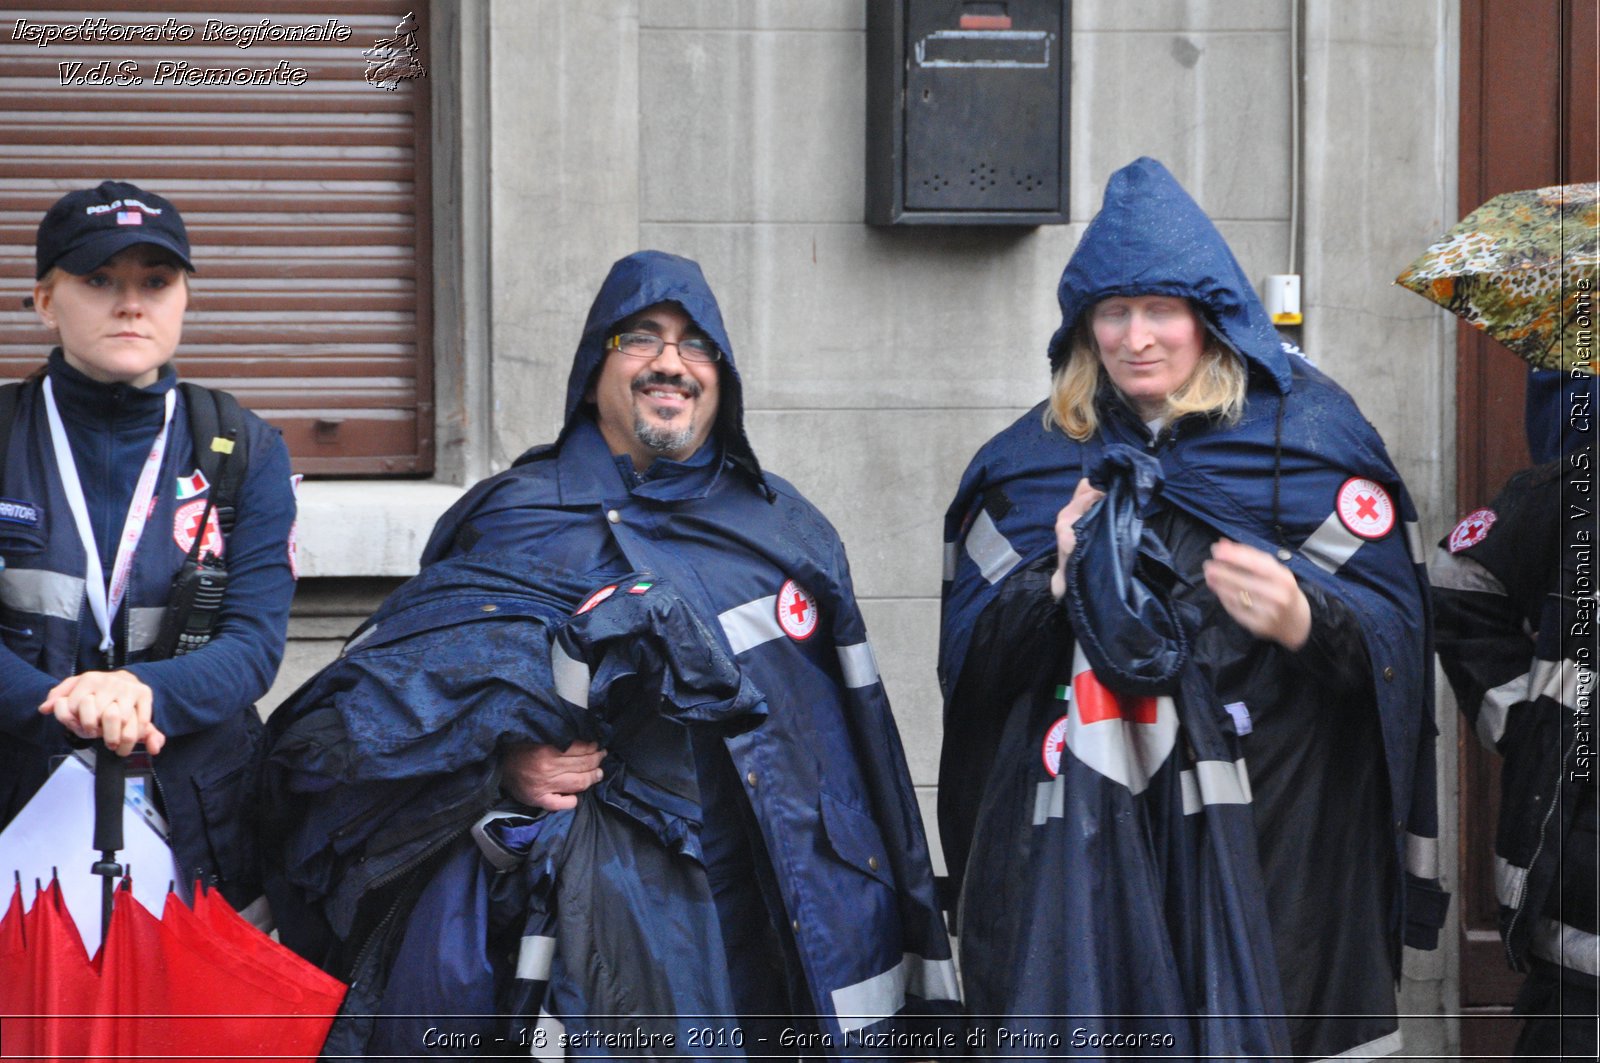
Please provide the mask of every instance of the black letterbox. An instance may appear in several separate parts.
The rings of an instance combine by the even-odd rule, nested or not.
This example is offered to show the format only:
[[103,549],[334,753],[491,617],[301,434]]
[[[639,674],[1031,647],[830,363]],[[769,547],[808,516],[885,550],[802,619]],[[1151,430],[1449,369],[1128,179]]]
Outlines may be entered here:
[[936,224],[1033,225],[1067,222],[1068,114],[1070,0],[1005,0],[996,3],[955,0],[867,0],[867,222],[879,225]]

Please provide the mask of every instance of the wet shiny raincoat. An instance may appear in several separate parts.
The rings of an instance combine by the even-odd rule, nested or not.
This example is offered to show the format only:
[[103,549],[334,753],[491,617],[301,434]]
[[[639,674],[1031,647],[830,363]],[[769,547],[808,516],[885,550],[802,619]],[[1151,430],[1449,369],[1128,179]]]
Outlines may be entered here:
[[[1057,615],[1046,590],[1055,555],[1055,515],[1108,446],[1122,444],[1151,452],[1161,465],[1164,530],[1179,532],[1191,558],[1219,535],[1275,554],[1290,567],[1318,615],[1343,617],[1342,631],[1369,658],[1356,703],[1371,705],[1380,821],[1356,847],[1392,878],[1390,911],[1362,916],[1384,920],[1390,962],[1341,974],[1353,982],[1389,979],[1398,969],[1400,944],[1433,947],[1447,897],[1438,889],[1430,631],[1415,512],[1382,443],[1347,395],[1278,337],[1242,271],[1211,223],[1159,162],[1143,158],[1112,176],[1101,212],[1086,231],[1060,282],[1063,323],[1049,346],[1053,368],[1066,358],[1079,316],[1101,299],[1118,294],[1167,294],[1191,301],[1214,336],[1245,359],[1249,374],[1247,406],[1240,424],[1226,428],[1197,417],[1182,418],[1155,439],[1124,404],[1103,393],[1099,432],[1082,445],[1042,423],[1043,403],[986,444],[971,462],[948,513],[940,671],[947,702],[940,790],[940,829],[953,876],[977,867],[1028,868],[1027,851],[1002,849],[978,827],[995,780],[1005,775],[997,760],[1009,703],[973,680],[1003,669],[968,657],[976,631],[1009,622],[996,613],[1030,608],[1036,613],[1010,627],[1039,630]],[[1083,943],[1061,939],[1056,927],[1032,926],[1026,963],[1037,979],[1075,980]],[[1297,1034],[1296,1050],[1330,1054],[1371,1041],[1376,1053],[1394,1037],[1391,1014],[1357,1032]],[[971,908],[961,914],[963,950],[1017,949],[1015,941],[967,937],[978,916]],[[1143,941],[1137,936],[1096,946],[1115,961],[1138,954]],[[1339,726],[1352,707],[1326,695],[1315,717]],[[1114,862],[1113,846],[1087,845],[1081,858]],[[1270,672],[1249,698],[1271,700],[1277,685]],[[1268,877],[1266,888],[1282,898],[1298,887]],[[1278,955],[1295,955],[1298,942],[1279,941]],[[969,980],[969,999],[981,993]]]

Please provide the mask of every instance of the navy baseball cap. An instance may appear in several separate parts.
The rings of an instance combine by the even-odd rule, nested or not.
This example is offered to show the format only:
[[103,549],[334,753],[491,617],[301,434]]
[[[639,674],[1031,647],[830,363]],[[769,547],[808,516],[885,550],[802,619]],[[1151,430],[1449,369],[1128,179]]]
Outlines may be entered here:
[[76,275],[87,275],[123,249],[140,244],[151,244],[171,251],[188,271],[194,272],[186,229],[179,212],[168,200],[125,182],[106,181],[94,188],[67,193],[51,207],[40,224],[36,241],[36,279],[41,279],[54,266]]

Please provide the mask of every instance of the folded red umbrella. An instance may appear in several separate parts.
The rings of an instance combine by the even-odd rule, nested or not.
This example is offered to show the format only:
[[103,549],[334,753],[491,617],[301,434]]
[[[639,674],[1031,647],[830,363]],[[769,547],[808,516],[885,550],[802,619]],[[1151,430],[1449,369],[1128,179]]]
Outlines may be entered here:
[[[86,1018],[93,1009],[98,979],[72,918],[66,907],[57,881],[53,879],[49,887],[38,889],[31,909],[19,920],[20,935],[8,930],[8,936],[20,936],[24,945],[19,959],[4,961],[5,1005],[4,1051],[11,1055],[59,1058],[82,1057],[87,1050],[90,1026]],[[20,899],[20,887],[13,895],[13,912]]]
[[207,914],[196,914],[170,893],[159,921],[126,889],[118,891],[106,943],[100,956],[100,975],[89,1047],[93,1055],[117,1059],[212,1060],[222,1055],[285,1061],[314,1060],[342,1001],[346,986],[310,965],[237,916],[219,895],[201,893],[196,899]]
[[28,997],[30,987],[20,974],[26,961],[23,927],[24,907],[19,874],[5,916],[0,919],[0,1051],[8,1044],[15,1044],[23,1035],[19,1030],[20,1016],[31,1012]]

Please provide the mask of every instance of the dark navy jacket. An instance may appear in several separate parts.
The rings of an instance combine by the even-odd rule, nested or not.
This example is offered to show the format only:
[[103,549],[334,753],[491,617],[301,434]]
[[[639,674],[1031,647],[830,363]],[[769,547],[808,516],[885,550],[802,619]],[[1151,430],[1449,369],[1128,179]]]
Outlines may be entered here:
[[[572,575],[520,552],[475,551],[435,563],[392,595],[340,655],[273,714],[268,767],[268,891],[283,941],[353,983],[324,1053],[410,1056],[426,1050],[429,1025],[513,1039],[553,1012],[573,1035],[653,1016],[690,1056],[689,1026],[733,1011],[728,984],[705,959],[719,939],[699,846],[703,823],[690,728],[732,732],[756,726],[765,710],[760,695],[667,581],[629,578],[615,594],[574,615],[592,588]],[[499,798],[499,756],[511,742],[538,742],[564,747],[579,739],[605,744],[607,777],[584,794],[576,811],[542,814]],[[520,866],[489,865],[465,830],[493,805],[511,812]]]
[[[1407,943],[1431,948],[1445,911],[1437,877],[1433,702],[1428,605],[1415,512],[1380,439],[1347,395],[1277,336],[1248,281],[1208,219],[1158,162],[1143,158],[1113,175],[1101,214],[1090,224],[1060,282],[1063,323],[1049,345],[1053,367],[1066,358],[1079,316],[1101,299],[1120,294],[1166,294],[1187,299],[1200,310],[1208,330],[1245,359],[1250,377],[1243,419],[1230,429],[1193,416],[1170,425],[1155,453],[1164,469],[1163,503],[1221,535],[1278,555],[1308,591],[1335,599],[1357,617],[1371,665],[1370,697],[1377,710],[1392,819],[1388,836],[1373,843],[1392,852],[1398,901],[1390,917],[1392,954],[1398,958],[1403,927]],[[945,762],[941,774],[941,821],[947,855],[956,873],[967,853],[981,792],[982,768],[964,764],[971,736],[999,725],[982,717],[987,704],[957,698],[975,625],[1009,576],[1053,557],[1055,515],[1107,444],[1153,445],[1137,417],[1112,415],[1102,400],[1099,431],[1082,445],[1042,422],[1042,403],[982,447],[969,466],[947,515],[944,601],[940,672],[947,701]]]
[[[766,723],[725,741],[744,799],[758,824],[813,1005],[839,1053],[846,1033],[863,1030],[906,1009],[951,1008],[958,994],[918,810],[898,735],[854,595],[842,544],[828,522],[786,482],[761,472],[743,430],[741,387],[716,302],[694,262],[658,252],[640,252],[615,264],[591,310],[568,384],[566,423],[556,445],[531,450],[509,471],[479,484],[441,520],[424,554],[425,564],[467,549],[520,549],[584,575],[599,589],[630,569],[665,576],[690,603],[766,699]],[[663,300],[678,304],[723,353],[718,430],[697,462],[656,462],[643,482],[632,482],[606,448],[583,397],[604,356],[603,341],[610,326]]]
[[[148,658],[176,574],[207,494],[189,481],[197,467],[184,398],[180,389],[150,516],[135,554],[128,591],[115,618],[114,668],[125,666],[153,689],[155,723],[170,739],[156,762],[157,779],[172,827],[171,841],[185,874],[219,882],[235,904],[255,899],[254,844],[241,817],[261,725],[252,703],[268,689],[281,659],[293,586],[287,543],[295,512],[287,452],[278,433],[249,412],[245,414],[250,462],[237,504],[237,520],[224,552],[231,577],[211,644],[182,658],[160,661]],[[66,676],[109,667],[98,648],[100,633],[86,605],[83,548],[56,469],[40,383],[28,382],[20,391],[0,492],[8,504],[0,518],[0,638],[0,823],[14,815],[44,780],[51,756],[68,751],[65,729],[36,711],[49,689]],[[170,365],[148,389],[97,383],[66,364],[58,349],[47,368],[75,457],[104,571],[109,574],[133,489],[162,419],[165,396],[178,382]]]

